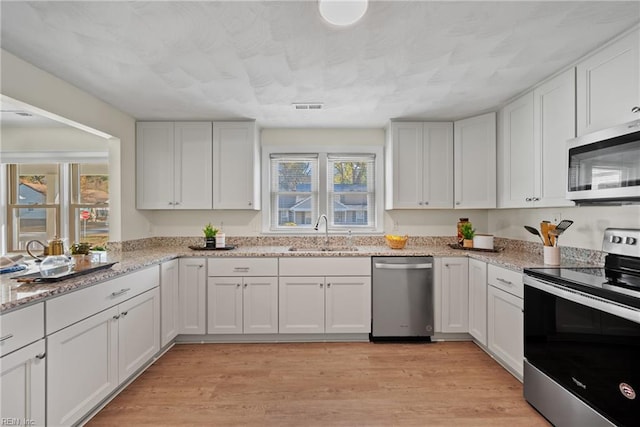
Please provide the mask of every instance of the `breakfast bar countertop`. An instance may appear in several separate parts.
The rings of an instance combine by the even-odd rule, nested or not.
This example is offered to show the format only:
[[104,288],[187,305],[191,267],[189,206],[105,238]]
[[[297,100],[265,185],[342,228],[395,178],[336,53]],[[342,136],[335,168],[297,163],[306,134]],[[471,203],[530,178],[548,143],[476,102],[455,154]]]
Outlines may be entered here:
[[[357,245],[352,248],[341,246],[331,247],[330,251],[309,250],[309,246],[300,245],[300,249],[294,251],[290,250],[291,246],[249,245],[239,245],[231,250],[193,250],[184,245],[157,245],[144,247],[139,249],[120,252],[108,252],[107,261],[116,263],[112,268],[52,283],[21,284],[11,278],[31,272],[37,271],[37,266],[32,263],[30,270],[0,276],[0,313],[11,311],[25,305],[30,305],[69,292],[98,284],[107,280],[144,268],[182,257],[358,257],[385,256],[423,256],[446,257],[468,257],[520,272],[527,267],[544,267],[541,249],[536,251],[536,246],[520,247],[513,245],[499,252],[470,251],[451,248],[446,241],[438,241],[431,244],[420,242],[409,244],[403,249],[393,249],[383,245]],[[592,260],[579,260],[563,257],[563,265],[582,266],[592,266],[600,264]]]

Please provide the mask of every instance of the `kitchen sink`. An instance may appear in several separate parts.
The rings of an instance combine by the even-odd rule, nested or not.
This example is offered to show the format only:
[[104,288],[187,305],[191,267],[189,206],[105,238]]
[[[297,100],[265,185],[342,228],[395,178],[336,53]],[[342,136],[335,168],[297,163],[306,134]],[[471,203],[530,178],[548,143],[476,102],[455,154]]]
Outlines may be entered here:
[[294,252],[352,252],[359,250],[355,247],[341,246],[321,247],[300,247],[292,246],[287,250]]

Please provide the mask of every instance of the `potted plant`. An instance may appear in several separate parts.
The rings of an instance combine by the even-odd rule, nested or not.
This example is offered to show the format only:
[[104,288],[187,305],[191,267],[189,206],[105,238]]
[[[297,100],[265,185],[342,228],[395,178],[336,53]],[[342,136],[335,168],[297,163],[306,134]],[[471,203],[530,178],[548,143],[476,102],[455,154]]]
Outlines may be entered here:
[[104,246],[95,246],[91,248],[90,252],[92,256],[92,261],[97,262],[107,262],[107,258],[106,247]]
[[473,246],[473,238],[475,234],[475,229],[473,229],[472,224],[469,222],[461,224],[461,233],[463,237],[463,247],[470,248],[474,247]]
[[75,243],[71,245],[70,250],[73,260],[76,269],[82,269],[87,267],[91,262],[91,258],[87,256],[90,252],[91,243],[81,242],[79,243]]
[[211,223],[208,223],[203,230],[203,232],[205,236],[205,247],[210,248],[215,248],[215,238],[218,231],[218,229],[212,226]]

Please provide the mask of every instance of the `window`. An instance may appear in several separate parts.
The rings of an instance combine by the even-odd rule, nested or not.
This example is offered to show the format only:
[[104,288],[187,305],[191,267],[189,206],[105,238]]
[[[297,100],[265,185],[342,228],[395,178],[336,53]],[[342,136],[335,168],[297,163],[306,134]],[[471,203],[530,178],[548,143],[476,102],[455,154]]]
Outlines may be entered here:
[[70,242],[86,241],[95,245],[107,243],[108,239],[108,165],[104,163],[53,163],[49,164],[7,164],[7,227],[6,240],[8,252],[26,250],[26,244],[31,240],[45,241],[57,237],[68,238]]
[[6,181],[9,185],[8,191],[9,201],[7,205],[8,233],[9,250],[24,250],[28,241],[36,239],[41,240],[46,240],[55,236],[60,229],[60,167],[56,164],[22,164],[8,166],[9,179]]
[[71,164],[71,198],[69,223],[70,227],[70,240],[77,242],[87,242],[97,246],[108,242],[109,194],[108,164]]
[[378,220],[382,210],[382,183],[376,172],[376,168],[381,168],[381,149],[371,148],[355,153],[343,153],[338,150],[331,150],[308,153],[282,153],[280,147],[265,147],[264,153],[268,174],[265,178],[268,195],[264,200],[269,212],[263,220],[263,231],[268,232],[306,233],[313,232],[313,226],[320,214],[327,213],[329,230],[338,233],[349,230],[367,232],[377,232],[382,230]]

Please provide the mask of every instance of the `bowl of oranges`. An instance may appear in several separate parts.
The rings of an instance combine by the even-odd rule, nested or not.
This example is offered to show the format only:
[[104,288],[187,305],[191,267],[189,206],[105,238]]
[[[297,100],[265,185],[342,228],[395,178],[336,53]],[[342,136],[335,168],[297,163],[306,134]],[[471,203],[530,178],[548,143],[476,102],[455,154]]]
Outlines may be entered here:
[[388,246],[393,249],[403,249],[405,246],[408,239],[408,235],[402,236],[393,235],[387,234],[389,235],[385,235],[385,238]]

